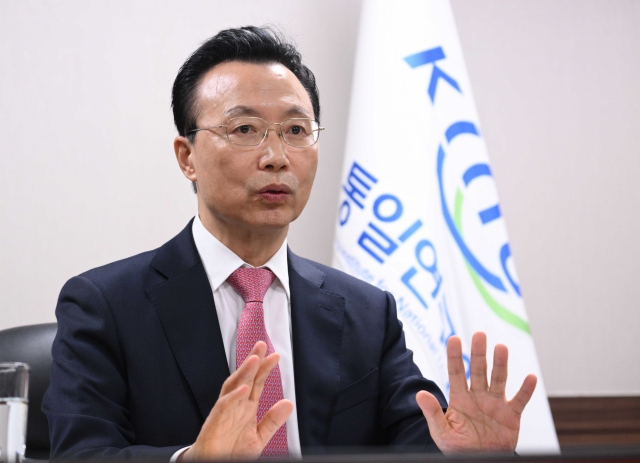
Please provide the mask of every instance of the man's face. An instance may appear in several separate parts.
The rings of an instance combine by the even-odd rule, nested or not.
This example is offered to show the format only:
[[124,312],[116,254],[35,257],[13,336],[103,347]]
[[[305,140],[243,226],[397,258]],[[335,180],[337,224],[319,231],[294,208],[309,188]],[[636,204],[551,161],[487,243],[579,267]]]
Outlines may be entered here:
[[[299,216],[308,200],[317,168],[318,156],[318,143],[306,148],[296,148],[288,145],[278,136],[279,126],[271,124],[268,136],[259,146],[239,146],[229,142],[225,135],[225,128],[197,132],[188,161],[193,171],[191,179],[197,182],[200,217],[204,220],[211,219],[214,226],[255,231],[284,228]],[[248,116],[259,117],[270,123],[279,123],[290,118],[314,118],[312,105],[306,90],[290,70],[279,64],[254,64],[234,61],[217,65],[204,75],[197,90],[196,107],[198,128],[227,124],[230,118]]]

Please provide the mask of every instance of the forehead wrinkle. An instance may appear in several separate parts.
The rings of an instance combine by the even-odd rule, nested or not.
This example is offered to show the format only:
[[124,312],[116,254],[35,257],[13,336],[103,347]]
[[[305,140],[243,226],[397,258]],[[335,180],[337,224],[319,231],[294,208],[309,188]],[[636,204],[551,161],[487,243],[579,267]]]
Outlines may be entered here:
[[[238,105],[228,109],[224,112],[225,116],[232,117],[245,116],[249,116],[258,117],[262,116],[259,111],[249,106],[243,105]],[[287,109],[284,113],[284,117],[299,117],[308,118],[310,117],[308,111],[303,107],[299,105],[294,105]]]
[[311,118],[311,116],[307,111],[306,109],[301,106],[297,105],[295,105],[289,109],[285,112],[285,116],[289,117],[300,116],[301,116],[305,118]]
[[239,105],[228,109],[224,113],[224,114],[231,117],[242,116],[259,116],[259,112],[251,107],[243,105]]

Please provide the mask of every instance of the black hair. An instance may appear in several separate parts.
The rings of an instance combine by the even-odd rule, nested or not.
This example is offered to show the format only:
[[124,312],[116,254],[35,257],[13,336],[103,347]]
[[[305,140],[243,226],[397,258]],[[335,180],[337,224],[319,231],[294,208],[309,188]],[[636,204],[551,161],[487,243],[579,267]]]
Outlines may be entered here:
[[319,94],[314,75],[302,62],[302,57],[293,44],[286,41],[282,35],[269,27],[246,26],[240,28],[223,30],[203,43],[186,61],[179,70],[172,89],[172,105],[175,125],[180,135],[185,136],[189,131],[197,128],[196,95],[201,78],[212,68],[224,62],[239,61],[259,64],[278,63],[288,68],[298,79],[309,95],[312,105],[315,119],[319,122],[320,114]]

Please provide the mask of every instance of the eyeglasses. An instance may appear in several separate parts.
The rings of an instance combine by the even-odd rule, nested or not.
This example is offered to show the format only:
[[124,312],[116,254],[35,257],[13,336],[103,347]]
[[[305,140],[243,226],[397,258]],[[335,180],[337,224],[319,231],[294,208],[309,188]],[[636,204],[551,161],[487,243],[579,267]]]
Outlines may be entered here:
[[258,146],[267,138],[270,125],[276,125],[281,126],[278,135],[289,145],[295,147],[302,148],[312,146],[318,141],[319,133],[325,127],[319,127],[318,123],[314,120],[306,118],[296,118],[288,119],[280,123],[270,123],[259,117],[239,117],[230,119],[227,124],[195,129],[186,133],[189,134],[205,130],[211,131],[211,130],[224,127],[226,130],[226,137],[230,143],[242,146]]

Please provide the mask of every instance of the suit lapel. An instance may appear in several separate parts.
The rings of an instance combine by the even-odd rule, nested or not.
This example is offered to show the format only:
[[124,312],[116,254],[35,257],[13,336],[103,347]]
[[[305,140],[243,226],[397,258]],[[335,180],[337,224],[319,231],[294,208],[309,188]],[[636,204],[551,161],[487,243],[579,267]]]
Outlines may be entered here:
[[314,447],[326,445],[333,406],[339,390],[340,381],[339,368],[339,358],[343,326],[345,303],[344,298],[322,289],[325,273],[307,261],[288,251],[291,303],[292,340],[298,424],[301,447]]
[[[229,370],[210,284],[194,243],[190,223],[180,234],[160,248],[151,264],[156,270],[166,277],[166,281],[148,288],[147,292],[155,308],[174,356],[194,396],[204,421],[218,398],[223,383],[229,375]],[[288,255],[291,301],[292,342],[298,423],[301,447],[326,446],[332,411],[340,387],[339,360],[345,305],[344,297],[321,289],[325,274],[320,269],[289,251]]]
[[229,375],[229,370],[210,284],[194,243],[190,224],[177,236],[159,249],[151,265],[166,277],[166,281],[148,288],[147,293],[153,303],[174,356],[192,391],[204,421],[217,400],[222,384]]

